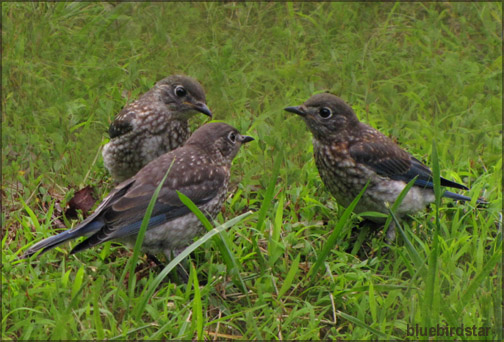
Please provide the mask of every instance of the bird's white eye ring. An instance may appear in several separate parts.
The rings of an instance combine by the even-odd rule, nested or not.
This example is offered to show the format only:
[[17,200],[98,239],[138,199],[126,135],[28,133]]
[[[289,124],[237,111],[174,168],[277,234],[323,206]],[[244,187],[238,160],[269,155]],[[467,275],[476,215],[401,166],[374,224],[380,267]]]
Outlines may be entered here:
[[332,112],[329,108],[325,107],[322,107],[319,112],[319,116],[325,119],[327,119],[331,117],[332,116]]
[[233,144],[236,143],[236,136],[234,132],[230,132],[228,136],[228,138]]
[[183,97],[187,95],[187,91],[186,90],[183,86],[179,85],[175,87],[174,94],[178,97]]

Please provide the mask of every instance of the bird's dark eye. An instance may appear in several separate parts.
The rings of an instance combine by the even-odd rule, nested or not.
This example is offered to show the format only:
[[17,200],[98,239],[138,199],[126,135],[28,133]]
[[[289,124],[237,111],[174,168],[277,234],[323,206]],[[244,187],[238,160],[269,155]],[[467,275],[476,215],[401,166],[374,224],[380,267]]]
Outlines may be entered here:
[[183,97],[187,95],[187,92],[184,87],[179,85],[178,87],[177,85],[174,91],[174,92],[177,97]]
[[319,114],[322,118],[326,119],[332,116],[332,112],[329,108],[325,107],[324,107],[320,109]]
[[236,141],[236,137],[235,133],[231,132],[230,134],[229,132],[228,139],[234,144]]

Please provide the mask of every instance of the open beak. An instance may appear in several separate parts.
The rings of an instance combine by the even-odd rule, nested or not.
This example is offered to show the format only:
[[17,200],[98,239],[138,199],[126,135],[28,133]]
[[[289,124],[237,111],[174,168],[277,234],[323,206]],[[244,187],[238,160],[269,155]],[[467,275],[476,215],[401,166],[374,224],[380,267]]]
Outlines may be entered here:
[[241,135],[241,139],[240,140],[242,144],[255,140],[254,138],[249,136]]
[[192,105],[191,105],[193,109],[202,113],[212,118],[212,113],[208,107],[205,103],[200,102]]
[[295,106],[291,107],[288,107],[284,108],[284,110],[289,112],[297,114],[304,117],[305,115],[306,117],[306,113],[303,107],[301,106]]

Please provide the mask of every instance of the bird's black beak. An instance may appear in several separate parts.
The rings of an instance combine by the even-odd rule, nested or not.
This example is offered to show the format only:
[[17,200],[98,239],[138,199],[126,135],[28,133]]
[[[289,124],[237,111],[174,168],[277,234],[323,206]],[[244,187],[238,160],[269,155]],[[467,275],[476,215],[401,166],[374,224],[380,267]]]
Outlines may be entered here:
[[241,139],[240,140],[242,144],[255,140],[254,138],[249,136],[241,135]]
[[202,113],[212,118],[212,113],[208,107],[205,103],[200,102],[193,105],[192,104],[193,109]]
[[304,117],[305,115],[306,117],[306,113],[303,107],[301,106],[295,106],[291,107],[288,107],[284,108],[284,110],[289,112],[297,114]]

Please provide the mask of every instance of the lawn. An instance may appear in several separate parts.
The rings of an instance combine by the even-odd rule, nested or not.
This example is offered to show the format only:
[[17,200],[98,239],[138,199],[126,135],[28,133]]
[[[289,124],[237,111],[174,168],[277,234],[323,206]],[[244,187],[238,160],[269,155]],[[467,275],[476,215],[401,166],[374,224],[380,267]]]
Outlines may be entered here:
[[[93,339],[261,339],[417,339],[415,327],[489,328],[485,337],[464,335],[464,339],[502,340],[502,5],[498,3],[113,3],[47,3],[13,2],[2,4],[2,340]],[[133,252],[113,242],[72,256],[65,244],[33,260],[16,259],[30,245],[80,221],[62,214],[76,191],[90,185],[97,199],[103,198],[114,185],[102,162],[101,149],[108,139],[107,128],[115,114],[165,76],[177,73],[187,74],[202,82],[215,120],[222,120],[257,139],[242,148],[233,164],[229,196],[213,226],[219,226],[247,212],[252,212],[194,250],[185,264],[190,271],[189,282],[165,281],[157,285],[158,270],[140,254],[134,274],[127,265]],[[353,213],[345,220],[343,209],[324,188],[313,161],[311,135],[300,118],[282,110],[287,106],[300,105],[313,93],[330,90],[352,105],[360,120],[378,129],[432,168],[436,150],[442,177],[467,184],[472,201],[464,204],[446,199],[404,222],[395,242],[388,245],[381,230],[372,229]],[[189,121],[193,129],[209,120],[200,114]],[[476,208],[475,200],[481,196],[490,203],[484,208]]]

